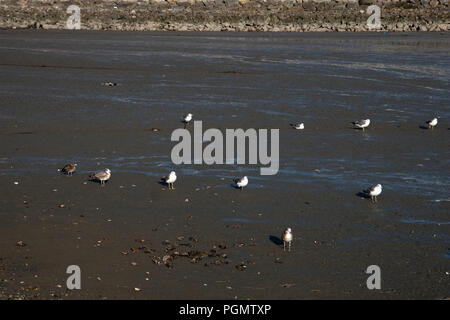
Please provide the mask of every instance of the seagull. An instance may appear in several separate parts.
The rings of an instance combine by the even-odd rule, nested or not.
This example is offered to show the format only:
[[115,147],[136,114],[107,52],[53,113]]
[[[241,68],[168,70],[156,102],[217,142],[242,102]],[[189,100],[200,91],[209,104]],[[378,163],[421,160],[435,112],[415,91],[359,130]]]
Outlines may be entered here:
[[290,253],[291,243],[293,239],[293,236],[291,228],[288,227],[285,231],[283,235],[283,246],[284,252],[286,249],[286,243],[288,243],[288,250]]
[[233,180],[234,182],[237,186],[238,187],[239,187],[242,191],[244,187],[247,186],[248,182],[248,180],[247,176],[242,177],[244,178],[239,179],[235,179]]
[[58,171],[65,173],[68,175],[72,175],[75,170],[76,170],[77,164],[75,163],[71,163],[66,165],[61,169],[58,169]]
[[100,181],[101,184],[104,184],[104,182],[109,180],[111,176],[111,172],[110,169],[107,168],[103,171],[102,171],[92,174],[89,176],[91,179]]
[[363,130],[370,125],[370,119],[364,119],[366,120],[362,120],[351,122],[351,123],[358,128],[359,128],[363,129]]
[[186,130],[186,126],[189,124],[193,117],[193,114],[189,113],[187,115],[183,116],[182,122],[184,123],[184,127]]
[[365,194],[370,195],[372,203],[377,202],[377,196],[381,194],[382,190],[382,186],[381,184],[377,184],[371,188],[363,191]]
[[431,120],[426,121],[426,125],[427,124],[429,129],[432,128],[430,129],[434,129],[434,128],[437,124],[438,123],[438,119],[436,118],[434,118]]
[[304,123],[301,123],[297,124],[290,124],[291,126],[292,127],[297,130],[303,130],[304,128]]
[[160,181],[164,181],[168,186],[169,190],[174,190],[174,188],[173,184],[177,179],[176,173],[173,171],[171,171],[169,175],[160,179],[162,180]]

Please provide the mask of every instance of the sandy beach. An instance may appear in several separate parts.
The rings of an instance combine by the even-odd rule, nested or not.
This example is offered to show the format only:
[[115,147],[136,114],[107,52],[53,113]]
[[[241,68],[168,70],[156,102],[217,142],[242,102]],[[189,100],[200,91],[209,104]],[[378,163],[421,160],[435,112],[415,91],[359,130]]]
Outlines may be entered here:
[[[450,297],[449,142],[449,33],[392,34],[370,33],[335,34],[189,33],[88,31],[0,30],[0,186],[0,299],[442,299]],[[183,126],[179,119],[188,111],[207,128],[280,128],[280,172],[274,176],[259,176],[259,165],[174,165],[170,159],[172,130]],[[381,267],[382,290],[367,290],[365,269],[371,264]],[[66,267],[77,264],[81,269],[81,290],[66,289]],[[376,204],[358,195],[359,191],[380,182],[385,188]],[[113,174],[106,186],[88,180],[88,174],[108,167]],[[279,237],[288,225],[294,230],[292,252],[283,252]],[[179,177],[172,192],[158,181],[173,169]],[[241,192],[231,186],[233,177],[249,176],[250,185]],[[370,117],[372,124],[365,132],[352,128],[351,121]],[[73,161],[79,165],[73,176],[63,175],[57,169]],[[425,121],[439,115],[439,125],[433,130],[425,129]],[[304,121],[306,130],[292,130],[289,123]],[[115,82],[117,86],[105,87],[104,82]]]

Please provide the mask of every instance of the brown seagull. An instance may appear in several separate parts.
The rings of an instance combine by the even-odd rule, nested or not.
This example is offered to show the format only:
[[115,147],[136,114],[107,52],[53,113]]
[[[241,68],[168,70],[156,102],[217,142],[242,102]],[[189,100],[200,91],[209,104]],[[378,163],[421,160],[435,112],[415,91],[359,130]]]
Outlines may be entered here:
[[61,169],[58,170],[60,171],[67,174],[68,175],[72,175],[75,170],[76,170],[77,164],[75,163],[71,163],[66,165]]

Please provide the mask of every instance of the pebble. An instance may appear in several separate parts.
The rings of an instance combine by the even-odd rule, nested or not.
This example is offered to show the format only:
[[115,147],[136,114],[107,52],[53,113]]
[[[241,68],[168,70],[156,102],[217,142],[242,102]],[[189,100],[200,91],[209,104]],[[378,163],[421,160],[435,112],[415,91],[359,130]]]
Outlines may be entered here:
[[22,241],[18,241],[16,244],[17,246],[22,247],[26,246],[26,244]]

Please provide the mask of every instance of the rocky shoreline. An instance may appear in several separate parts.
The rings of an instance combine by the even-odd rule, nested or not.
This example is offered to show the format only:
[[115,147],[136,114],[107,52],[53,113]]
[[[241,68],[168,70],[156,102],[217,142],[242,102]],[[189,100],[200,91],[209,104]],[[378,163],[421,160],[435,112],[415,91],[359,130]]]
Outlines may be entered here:
[[15,29],[31,28],[44,29],[67,29],[66,22],[70,15],[66,10],[71,5],[80,6],[81,29],[92,30],[159,30],[182,31],[263,31],[286,32],[308,32],[313,31],[336,32],[375,31],[368,27],[367,20],[372,14],[367,13],[367,8],[374,3],[381,8],[381,27],[377,31],[446,31],[450,30],[449,7],[448,0],[391,0],[387,1],[369,0],[215,0],[128,0],[67,1],[45,0],[40,1],[26,0],[1,0],[0,5],[0,28]]

